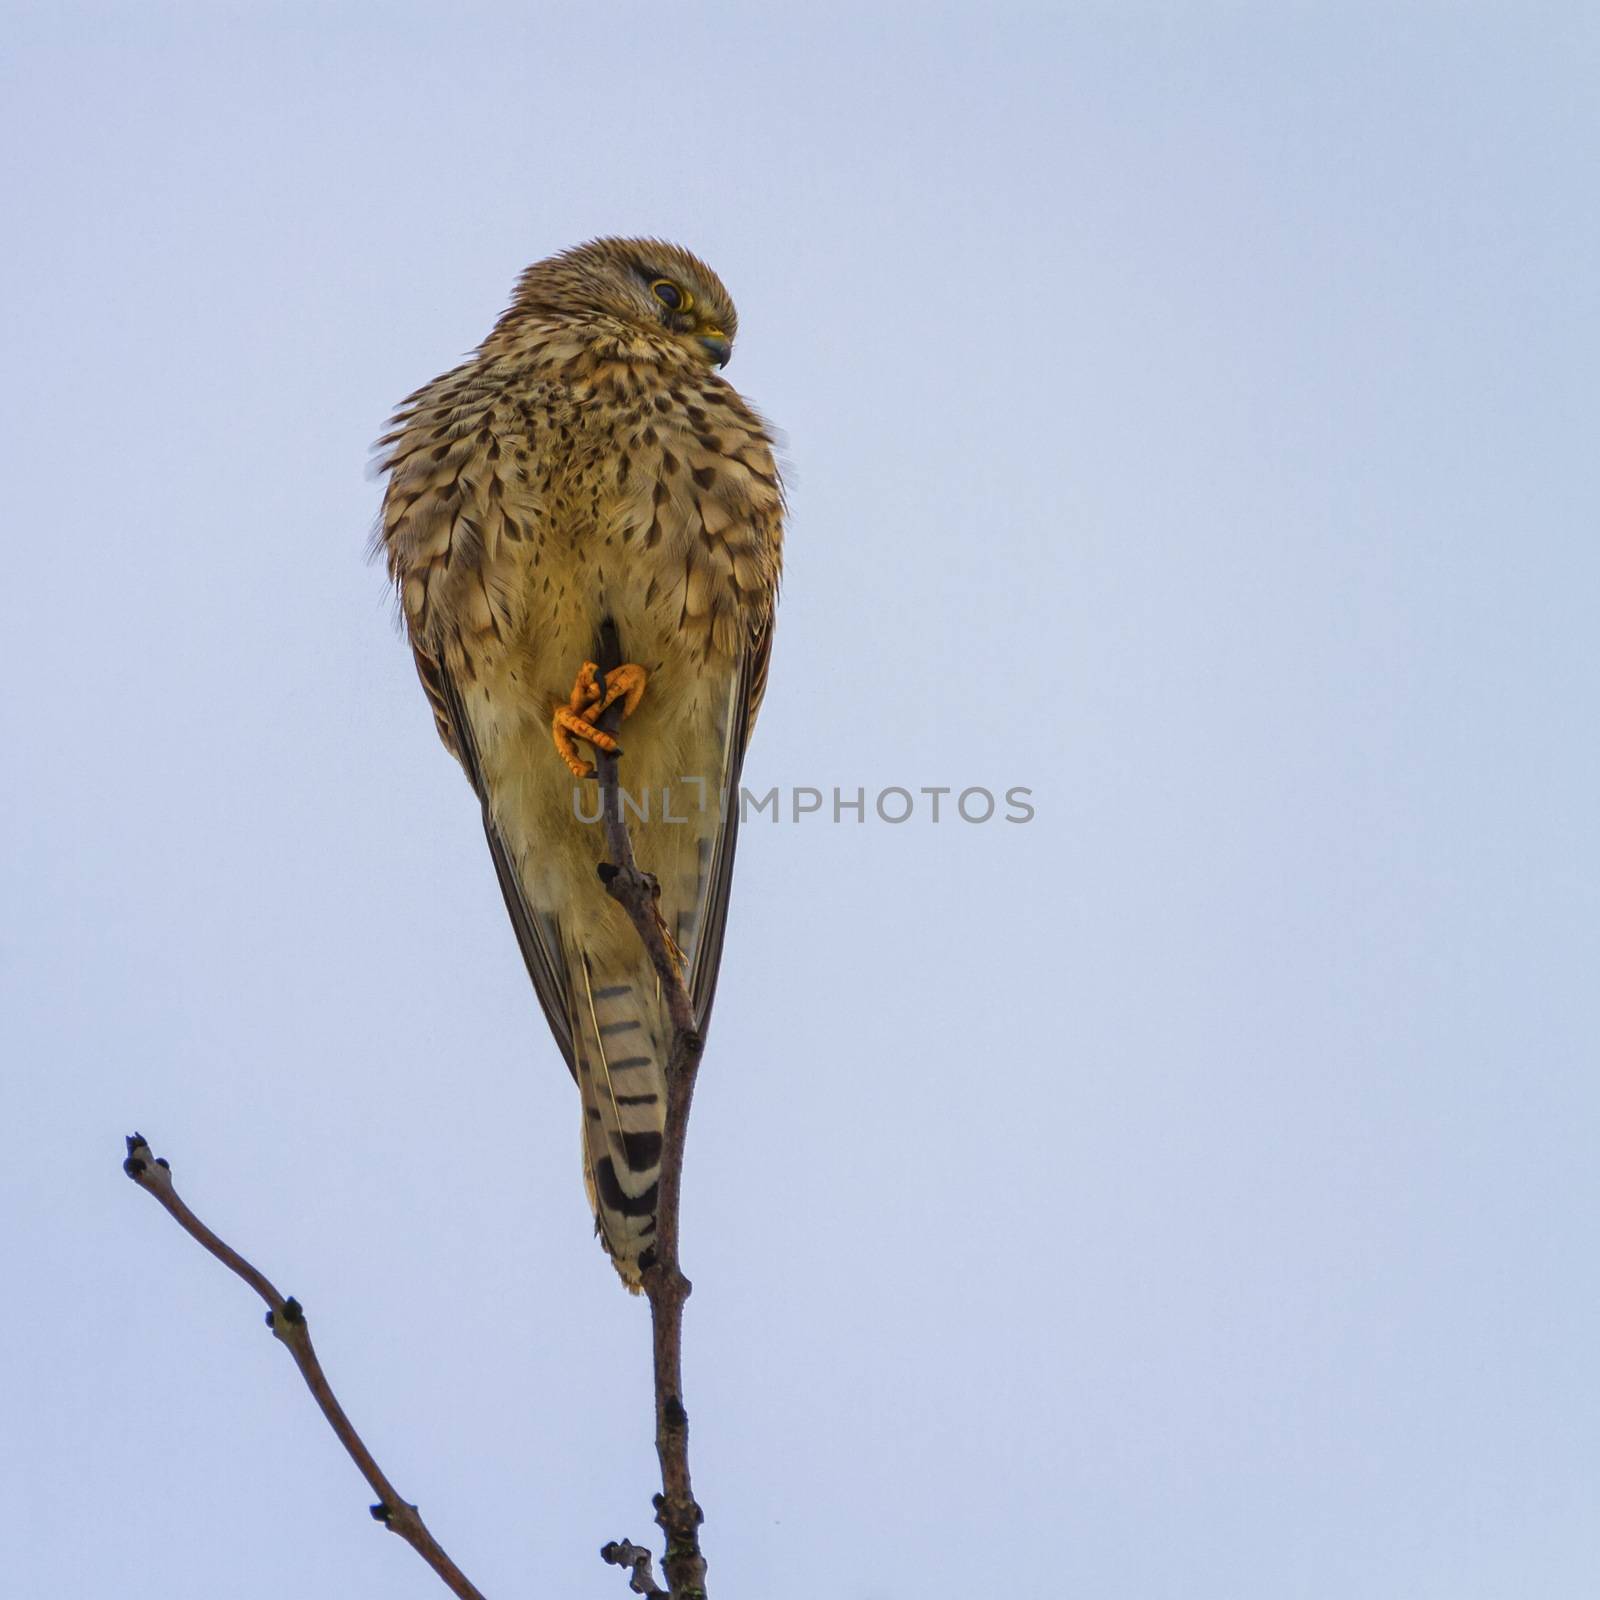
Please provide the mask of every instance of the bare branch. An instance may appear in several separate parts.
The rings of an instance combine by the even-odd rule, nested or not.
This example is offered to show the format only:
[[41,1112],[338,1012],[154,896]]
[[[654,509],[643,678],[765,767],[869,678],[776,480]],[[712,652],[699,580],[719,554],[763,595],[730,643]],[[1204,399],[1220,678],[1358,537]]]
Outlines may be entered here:
[[[608,859],[598,869],[606,890],[632,920],[659,979],[673,1033],[666,1066],[667,1100],[658,1186],[657,1223],[653,1259],[641,1277],[651,1309],[657,1445],[663,1492],[653,1497],[657,1523],[666,1538],[663,1570],[669,1589],[657,1584],[650,1550],[625,1540],[607,1544],[600,1553],[606,1562],[629,1570],[632,1593],[678,1600],[706,1600],[706,1564],[698,1538],[703,1515],[694,1499],[688,1459],[688,1416],[682,1400],[682,1310],[692,1287],[679,1264],[679,1209],[687,1124],[703,1046],[675,949],[658,911],[659,885],[638,865],[622,811],[617,754],[595,751]],[[325,1418],[379,1499],[372,1516],[407,1541],[460,1600],[484,1600],[428,1531],[415,1507],[398,1494],[350,1422],[322,1371],[298,1300],[284,1297],[266,1276],[200,1221],[176,1193],[166,1159],[154,1157],[141,1134],[129,1136],[124,1171],[166,1209],[185,1231],[254,1290],[268,1307],[267,1323],[286,1346]],[[619,664],[614,631],[603,654],[606,672]],[[623,708],[617,703],[600,725],[614,732]]]
[[[688,1416],[684,1406],[681,1364],[683,1308],[692,1286],[681,1270],[678,1251],[680,1194],[687,1125],[703,1043],[694,1025],[693,1006],[657,908],[659,885],[637,865],[622,809],[617,755],[595,750],[609,860],[598,869],[605,888],[631,918],[658,976],[674,1031],[666,1067],[667,1101],[659,1177],[654,1260],[641,1279],[651,1307],[657,1450],[664,1492],[654,1498],[656,1521],[667,1541],[663,1569],[673,1600],[704,1600],[706,1563],[700,1547],[699,1529],[704,1517],[693,1495],[688,1455]],[[602,639],[602,669],[608,672],[621,661],[614,633]],[[622,710],[616,703],[601,724],[614,732]],[[636,1593],[665,1592],[639,1588],[641,1569],[635,1564],[631,1586]],[[640,1548],[624,1542],[607,1550]]]
[[142,1135],[136,1133],[126,1139],[127,1155],[123,1169],[139,1186],[152,1195],[189,1235],[250,1286],[268,1306],[267,1325],[288,1349],[319,1408],[379,1500],[370,1508],[372,1516],[406,1541],[460,1600],[485,1600],[478,1589],[464,1576],[427,1529],[415,1505],[406,1502],[382,1471],[341,1407],[316,1356],[303,1311],[297,1299],[284,1297],[264,1275],[195,1216],[174,1188],[167,1159],[154,1157]]

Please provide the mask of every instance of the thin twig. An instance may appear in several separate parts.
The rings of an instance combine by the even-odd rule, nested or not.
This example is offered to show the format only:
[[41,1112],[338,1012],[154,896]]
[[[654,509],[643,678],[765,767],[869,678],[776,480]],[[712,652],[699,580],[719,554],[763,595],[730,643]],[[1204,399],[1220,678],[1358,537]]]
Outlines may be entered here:
[[166,1158],[153,1157],[143,1136],[136,1133],[126,1139],[127,1155],[123,1168],[138,1185],[152,1195],[191,1237],[250,1286],[268,1306],[267,1325],[288,1349],[319,1408],[379,1500],[370,1508],[372,1516],[406,1541],[460,1600],[484,1600],[479,1590],[464,1576],[427,1529],[415,1505],[406,1502],[382,1471],[340,1405],[316,1356],[302,1308],[296,1299],[284,1297],[264,1275],[195,1216],[175,1190]]
[[[654,1498],[657,1522],[667,1541],[662,1566],[673,1600],[704,1600],[706,1563],[700,1547],[699,1528],[704,1517],[693,1495],[688,1456],[688,1417],[684,1404],[681,1366],[683,1307],[692,1287],[678,1263],[679,1209],[686,1131],[703,1044],[694,1022],[692,1002],[667,939],[657,907],[659,891],[656,880],[638,866],[622,810],[617,756],[596,749],[596,763],[609,860],[599,870],[606,889],[633,921],[659,978],[673,1032],[666,1069],[667,1099],[659,1175],[654,1259],[641,1278],[651,1309],[657,1444],[664,1492]],[[613,630],[602,638],[600,666],[609,673],[622,659]],[[620,703],[607,714],[612,732],[620,718]],[[638,1567],[631,1584],[636,1593],[652,1593],[640,1588]],[[607,1549],[639,1549],[625,1542]]]

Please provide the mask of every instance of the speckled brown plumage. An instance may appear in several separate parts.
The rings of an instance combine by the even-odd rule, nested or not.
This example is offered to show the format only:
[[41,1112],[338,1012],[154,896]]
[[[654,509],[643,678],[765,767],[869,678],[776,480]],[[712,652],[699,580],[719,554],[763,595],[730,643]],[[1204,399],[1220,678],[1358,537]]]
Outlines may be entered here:
[[[649,673],[644,699],[625,727],[622,784],[651,814],[629,816],[640,862],[662,881],[662,913],[685,956],[700,1027],[709,1016],[726,912],[742,758],[764,687],[781,553],[782,493],[765,424],[710,364],[725,358],[738,326],[728,292],[706,265],[679,248],[650,240],[599,240],[534,265],[519,280],[513,302],[471,359],[409,397],[381,445],[388,480],[379,535],[440,734],[477,789],[497,870],[535,990],[582,1095],[585,1172],[601,1236],[630,1287],[648,1260],[664,1099],[663,1060],[669,1033],[651,970],[625,917],[597,884],[601,831],[578,819],[595,811],[594,786],[576,787],[551,744],[550,720],[611,621],[624,657]],[[662,818],[662,788],[685,822]]]

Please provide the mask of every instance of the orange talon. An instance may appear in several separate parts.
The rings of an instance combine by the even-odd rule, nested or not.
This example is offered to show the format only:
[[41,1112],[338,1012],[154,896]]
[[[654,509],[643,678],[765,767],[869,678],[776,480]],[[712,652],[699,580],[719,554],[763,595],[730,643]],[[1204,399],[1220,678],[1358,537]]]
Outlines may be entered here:
[[578,738],[607,753],[621,754],[616,738],[596,725],[600,716],[620,698],[624,717],[631,715],[642,698],[647,680],[646,670],[632,663],[622,664],[603,677],[594,662],[582,663],[567,704],[557,706],[552,715],[552,737],[558,754],[576,778],[581,780],[593,776],[596,768],[578,754],[574,740]]
[[580,666],[568,704],[568,709],[579,714],[600,697],[602,685],[598,667],[594,662],[586,661]]
[[590,719],[595,720],[619,698],[623,700],[623,718],[631,716],[642,699],[647,683],[648,676],[644,668],[632,663],[624,663],[613,669],[605,678],[605,693],[599,704],[588,712]]

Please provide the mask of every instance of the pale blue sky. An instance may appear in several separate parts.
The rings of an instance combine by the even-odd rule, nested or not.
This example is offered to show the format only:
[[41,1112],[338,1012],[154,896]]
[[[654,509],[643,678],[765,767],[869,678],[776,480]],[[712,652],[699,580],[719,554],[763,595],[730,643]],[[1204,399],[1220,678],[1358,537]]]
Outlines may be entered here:
[[1600,28],[1589,6],[702,7],[7,6],[4,11],[6,567],[4,1038],[7,1078],[4,1544],[17,1595],[422,1599],[444,1591],[386,1534],[248,1296],[120,1176],[121,1135],[145,1131],[199,1209],[308,1307],[329,1372],[396,1480],[489,1597],[621,1595],[597,1545],[653,1531],[645,1323],[588,1235],[573,1094],[522,974],[466,787],[436,741],[365,544],[378,497],[366,456],[391,404],[478,341],[529,260],[600,231],[667,234],[714,262],[742,310],[732,377],[786,431],[793,509],[787,588],[751,784],[1032,786],[1033,823],[750,827],[687,1174],[688,1393],[715,1595],[858,1600],[1580,1600],[1600,1586],[1597,1208],[1597,335]]

